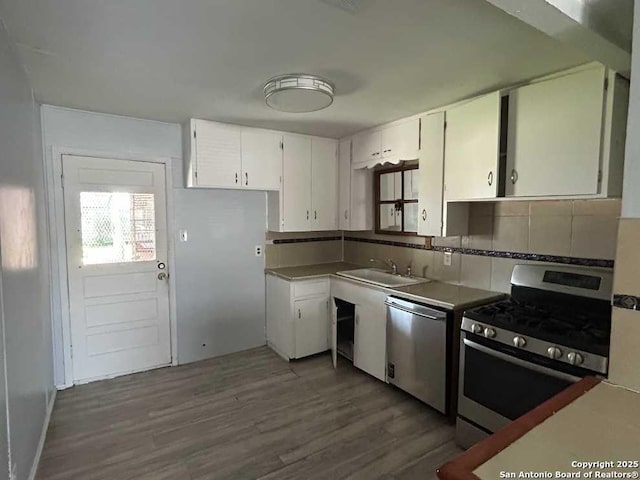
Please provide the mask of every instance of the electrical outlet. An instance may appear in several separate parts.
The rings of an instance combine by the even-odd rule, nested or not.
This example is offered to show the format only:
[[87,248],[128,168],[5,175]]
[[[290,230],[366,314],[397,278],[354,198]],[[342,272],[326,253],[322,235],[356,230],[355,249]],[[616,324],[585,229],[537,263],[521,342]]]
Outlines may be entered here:
[[451,266],[452,264],[452,252],[445,252],[444,255],[443,260],[443,264],[446,266]]
[[188,235],[187,230],[181,229],[183,230],[179,230],[179,236],[180,242],[187,242],[188,240]]
[[257,245],[256,247],[255,245],[255,256],[257,257],[261,257],[263,253],[263,248],[261,245]]

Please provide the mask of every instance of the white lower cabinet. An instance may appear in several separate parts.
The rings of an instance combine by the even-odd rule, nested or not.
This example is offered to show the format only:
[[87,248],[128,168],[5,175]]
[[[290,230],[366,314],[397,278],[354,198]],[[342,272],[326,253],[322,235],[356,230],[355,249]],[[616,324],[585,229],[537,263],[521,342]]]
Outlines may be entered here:
[[[350,329],[353,328],[352,336],[353,342],[352,355],[353,365],[382,381],[386,381],[386,308],[385,304],[386,294],[374,288],[354,284],[350,282],[332,278],[331,283],[331,348],[334,360],[334,366],[337,366],[337,355],[342,354],[348,357],[339,347],[339,343],[345,343],[341,337],[346,337],[347,342],[351,333]],[[352,318],[348,307],[353,306]],[[338,322],[347,322],[346,328]],[[337,302],[342,305],[337,308]]]
[[328,320],[328,296],[325,294],[301,300],[294,301],[295,358],[299,358],[311,355],[328,350],[329,321]]
[[290,281],[271,275],[266,275],[266,295],[267,299],[266,324],[267,344],[282,357],[286,359],[296,359],[329,350],[329,278],[298,281]]

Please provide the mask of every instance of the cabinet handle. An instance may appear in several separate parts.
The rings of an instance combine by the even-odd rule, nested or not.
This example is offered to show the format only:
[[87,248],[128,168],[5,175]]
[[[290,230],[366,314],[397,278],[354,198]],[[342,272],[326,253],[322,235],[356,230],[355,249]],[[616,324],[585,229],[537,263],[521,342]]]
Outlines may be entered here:
[[355,322],[357,326],[359,323],[359,317],[357,314],[355,317]]
[[309,220],[309,210],[307,210],[306,213],[306,219]]
[[249,173],[245,172],[245,186],[248,186],[248,174]]
[[314,220],[317,220],[317,210],[314,210]]
[[513,185],[514,184],[517,182],[518,178],[518,174],[516,170],[514,169],[512,169],[510,179]]
[[348,216],[348,210],[345,210],[344,215],[345,220],[347,220]]
[[301,316],[301,311],[302,310],[298,309],[298,317],[300,320]]
[[494,172],[490,171],[487,178],[488,184],[490,186],[492,186],[493,182],[493,173]]
[[423,209],[422,212],[422,217],[423,221],[426,221],[427,215],[426,209]]
[[237,185],[238,181],[238,174],[236,171],[235,176],[235,182]]

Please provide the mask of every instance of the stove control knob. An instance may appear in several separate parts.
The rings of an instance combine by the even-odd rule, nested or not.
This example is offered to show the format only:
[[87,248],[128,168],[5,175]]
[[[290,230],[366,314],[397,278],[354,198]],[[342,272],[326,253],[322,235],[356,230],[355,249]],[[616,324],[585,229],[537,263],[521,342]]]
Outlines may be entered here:
[[561,357],[562,355],[562,351],[557,347],[552,346],[548,348],[547,352],[549,357],[553,359],[557,359]]
[[582,355],[576,352],[570,352],[567,356],[567,358],[570,364],[575,365],[579,365],[583,363],[584,359]]
[[496,336],[496,332],[495,329],[488,327],[484,329],[484,336],[487,338],[493,338]]
[[521,348],[523,348],[526,344],[527,343],[525,338],[520,336],[515,336],[513,339],[513,343],[516,347]]
[[471,329],[472,333],[477,334],[479,334],[478,335],[482,333],[484,329],[483,329],[482,325],[475,323],[473,325],[472,323]]

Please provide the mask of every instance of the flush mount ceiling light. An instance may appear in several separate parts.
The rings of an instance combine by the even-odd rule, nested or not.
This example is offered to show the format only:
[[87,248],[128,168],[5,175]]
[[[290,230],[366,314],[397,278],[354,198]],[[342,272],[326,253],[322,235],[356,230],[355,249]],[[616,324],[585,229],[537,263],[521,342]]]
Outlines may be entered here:
[[334,87],[332,83],[318,76],[306,74],[286,74],[274,77],[266,82],[264,86],[264,92],[266,104],[274,109],[285,112],[294,113],[313,112],[328,107],[333,103]]

